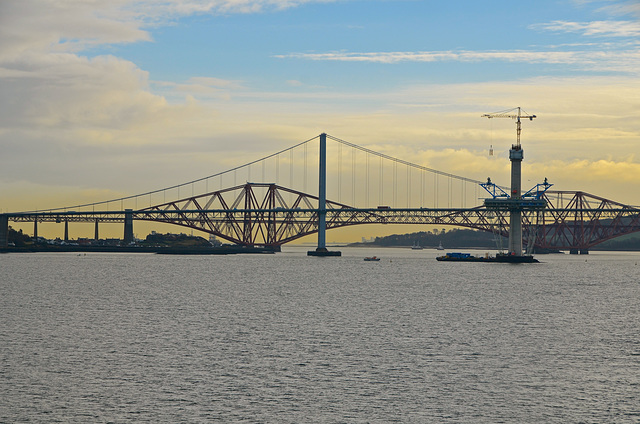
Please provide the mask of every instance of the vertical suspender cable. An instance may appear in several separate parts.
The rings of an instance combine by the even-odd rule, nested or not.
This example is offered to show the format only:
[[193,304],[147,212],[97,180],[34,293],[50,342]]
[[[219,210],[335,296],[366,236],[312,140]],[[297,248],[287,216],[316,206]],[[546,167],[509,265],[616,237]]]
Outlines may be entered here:
[[420,207],[423,207],[424,205],[424,189],[425,171],[423,170],[421,170],[420,179],[420,184],[421,182],[420,189]]
[[366,168],[365,189],[365,199],[366,207],[370,207],[369,200],[369,193],[370,167],[370,157],[369,153],[366,153],[366,159],[365,157],[366,164]]
[[351,172],[352,176],[351,187],[351,198],[352,196],[351,206],[353,207],[357,206],[355,204],[355,157],[356,151],[353,147],[351,150],[352,163]]
[[307,190],[307,159],[308,161],[307,154],[307,145],[305,142],[304,147],[304,158],[303,181],[303,190],[306,194]]
[[341,180],[342,172],[342,144],[338,142],[338,187],[337,198],[340,203],[341,201],[341,188],[342,184]]
[[[289,150],[290,154],[290,159],[289,180],[289,188],[295,188],[293,187],[294,167],[294,159],[293,148]],[[289,193],[288,200],[289,198],[289,203],[292,203],[293,199],[293,193]]]
[[410,206],[410,202],[411,184],[411,167],[407,165],[407,208],[411,207]]
[[381,155],[379,158],[379,205],[383,205],[384,203],[384,172],[383,159]]
[[393,207],[396,207],[397,203],[397,162],[393,160],[393,196],[392,194]]
[[434,189],[435,193],[434,204],[434,208],[438,208],[439,204],[439,193],[438,174],[434,174]]

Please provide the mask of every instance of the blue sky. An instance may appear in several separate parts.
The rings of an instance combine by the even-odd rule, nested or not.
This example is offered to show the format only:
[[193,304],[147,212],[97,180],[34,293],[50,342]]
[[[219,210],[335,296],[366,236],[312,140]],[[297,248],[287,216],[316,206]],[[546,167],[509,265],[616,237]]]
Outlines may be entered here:
[[369,84],[393,85],[427,81],[439,83],[480,81],[587,73],[608,73],[604,70],[589,70],[578,65],[483,59],[467,62],[452,59],[430,62],[422,62],[411,58],[390,64],[371,61],[354,63],[335,60],[310,60],[313,54],[373,55],[399,51],[409,55],[424,52],[434,53],[495,52],[511,53],[519,51],[544,53],[601,51],[622,49],[625,43],[637,41],[638,29],[635,22],[635,33],[628,37],[614,36],[610,33],[588,36],[585,30],[570,31],[551,28],[554,22],[588,23],[597,20],[619,22],[611,20],[610,2],[580,3],[567,1],[541,1],[523,6],[504,1],[459,3],[432,1],[347,1],[343,2],[314,3],[284,10],[273,10],[250,14],[198,15],[178,19],[168,25],[149,29],[152,41],[112,46],[111,53],[131,61],[152,72],[151,79],[183,81],[195,75],[242,80],[260,87],[281,88],[286,80],[309,81],[336,88],[362,88]]
[[496,143],[496,156],[505,157],[514,134],[512,122],[487,123],[480,114],[521,106],[540,118],[525,127],[526,172],[549,177],[559,189],[579,189],[637,205],[640,199],[631,188],[640,178],[640,160],[636,154],[640,133],[640,5],[635,1],[548,0],[533,2],[352,1],[224,0],[4,0],[0,5],[0,140],[6,165],[0,168],[0,209],[11,211],[62,206],[143,192],[212,174],[306,140],[322,132],[429,167],[477,179],[490,175],[507,180],[508,164],[486,158],[487,145]]

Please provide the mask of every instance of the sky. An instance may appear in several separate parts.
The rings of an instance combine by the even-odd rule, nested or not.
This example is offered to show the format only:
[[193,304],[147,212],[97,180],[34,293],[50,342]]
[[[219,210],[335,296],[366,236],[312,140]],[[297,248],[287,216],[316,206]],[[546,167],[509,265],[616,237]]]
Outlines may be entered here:
[[[640,205],[640,157],[636,154],[640,139],[640,5],[637,1],[543,0],[534,2],[490,1],[449,2],[425,0],[110,0],[1,0],[0,5],[0,206],[2,212],[54,208],[137,194],[211,175],[280,150],[323,133],[424,166],[476,179],[508,184],[508,150],[515,137],[513,121],[481,119],[482,114],[520,107],[538,118],[523,123],[524,179],[537,181],[547,177],[557,190],[580,190],[628,204]],[[487,155],[490,144],[496,152],[495,158]]]

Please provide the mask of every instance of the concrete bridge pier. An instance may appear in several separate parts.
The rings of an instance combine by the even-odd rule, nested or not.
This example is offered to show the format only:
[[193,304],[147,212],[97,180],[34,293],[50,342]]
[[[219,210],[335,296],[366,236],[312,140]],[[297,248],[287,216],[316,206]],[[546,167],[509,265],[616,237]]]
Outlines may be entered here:
[[589,250],[587,249],[583,249],[574,248],[570,249],[570,254],[575,255],[579,255],[577,254],[583,255],[587,255],[589,254]]
[[64,227],[64,242],[67,243],[69,242],[69,235],[68,224],[68,220],[65,220]]
[[38,222],[36,218],[34,221],[34,229],[33,234],[34,242],[36,242],[37,244],[38,234]]
[[99,240],[99,227],[98,229],[99,222],[97,218],[95,221],[95,229],[94,240],[97,241]]
[[[510,210],[509,244],[508,254],[519,256],[523,254],[522,241],[522,211],[519,209]],[[509,152],[511,164],[511,199],[521,199],[521,165],[523,158],[523,151],[520,145],[513,145]]]
[[0,214],[0,248],[8,247],[8,216],[4,214]]

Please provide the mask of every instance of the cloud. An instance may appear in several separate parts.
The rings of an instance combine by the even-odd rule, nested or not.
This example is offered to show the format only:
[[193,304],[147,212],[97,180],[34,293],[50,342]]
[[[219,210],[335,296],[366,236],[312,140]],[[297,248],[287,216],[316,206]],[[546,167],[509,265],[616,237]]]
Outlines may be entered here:
[[240,14],[265,12],[273,10],[282,10],[297,7],[310,3],[328,3],[336,0],[129,0],[125,9],[130,11],[136,16],[148,23],[164,23],[181,17],[200,14]]
[[627,1],[617,2],[613,4],[607,5],[602,7],[602,10],[613,15],[620,16],[631,15],[640,18],[640,4],[636,0]]
[[4,0],[0,6],[0,62],[15,61],[30,53],[76,52],[90,46],[105,44],[147,41],[151,39],[149,34],[141,29],[133,14],[122,10],[126,2],[117,0],[106,2],[71,0],[65,1],[43,0]]
[[211,77],[192,77],[183,83],[161,82],[155,84],[162,86],[162,90],[168,94],[172,92],[177,93],[186,94],[195,98],[202,99],[213,99],[230,100],[234,92],[246,90],[241,81],[235,80],[229,80]]
[[293,53],[285,55],[275,55],[276,58],[288,58],[305,59],[317,61],[375,62],[380,63],[419,62],[441,62],[445,61],[468,62],[474,62],[496,60],[512,62],[543,63],[575,63],[584,61],[586,54],[579,52],[567,52],[529,51],[520,50],[516,51],[475,51],[407,52],[340,52],[318,53]]
[[0,68],[0,88],[5,99],[0,106],[0,124],[5,128],[14,128],[32,125],[42,125],[46,127],[69,126],[91,126],[121,128],[126,127],[150,111],[160,109],[166,104],[163,99],[148,92],[147,73],[136,67],[133,63],[111,56],[103,56],[91,59],[68,54],[50,54],[38,56],[33,55],[11,63],[11,68]]
[[548,23],[531,25],[530,28],[556,32],[578,33],[586,36],[609,37],[638,37],[640,34],[640,23],[629,21],[603,21],[581,22],[559,21],[555,21]]
[[352,62],[369,63],[394,64],[405,62],[420,62],[424,63],[445,62],[479,62],[496,61],[533,64],[548,64],[578,66],[586,70],[630,73],[637,74],[640,67],[640,49],[633,48],[625,50],[573,51],[531,51],[523,50],[501,51],[464,51],[374,52],[347,52],[309,53],[294,53],[278,55],[274,55],[275,58],[284,59],[297,59],[319,61]]

